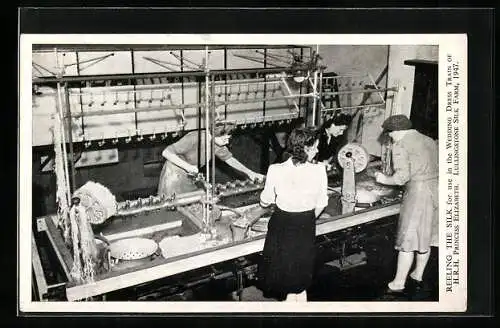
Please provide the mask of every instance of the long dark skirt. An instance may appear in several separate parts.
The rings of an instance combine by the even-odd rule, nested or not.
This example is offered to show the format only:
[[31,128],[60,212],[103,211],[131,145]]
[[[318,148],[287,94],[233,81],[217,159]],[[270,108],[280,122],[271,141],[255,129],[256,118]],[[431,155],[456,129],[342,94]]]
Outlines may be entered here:
[[300,293],[307,289],[311,284],[314,267],[315,249],[315,224],[314,211],[300,212],[296,213],[288,212],[276,209],[270,219],[264,247],[262,260],[258,268],[258,287],[262,290],[265,297],[284,300],[289,293]]

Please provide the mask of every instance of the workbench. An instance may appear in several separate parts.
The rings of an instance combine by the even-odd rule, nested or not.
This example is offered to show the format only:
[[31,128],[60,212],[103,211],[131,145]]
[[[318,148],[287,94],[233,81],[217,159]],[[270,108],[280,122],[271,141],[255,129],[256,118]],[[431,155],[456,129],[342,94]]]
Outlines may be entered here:
[[[98,296],[103,296],[114,291],[124,289],[199,269],[257,254],[262,251],[266,233],[255,234],[244,240],[236,242],[228,242],[192,252],[188,250],[183,254],[171,257],[156,256],[130,266],[126,266],[97,275],[93,283],[77,284],[71,280],[69,273],[72,263],[72,256],[64,244],[60,233],[55,224],[56,220],[54,215],[37,219],[39,233],[47,235],[51,247],[56,255],[62,271],[67,280],[63,283],[57,283],[56,287],[60,290],[53,297],[65,299],[69,301],[83,300]],[[397,215],[400,207],[399,199],[391,202],[366,209],[358,210],[349,215],[343,215],[320,217],[317,222],[316,233],[318,237],[334,233],[362,231],[364,226],[376,223],[381,219]],[[136,230],[133,234],[150,236],[162,230],[168,231],[160,237],[179,235],[183,233],[182,214],[176,211],[166,211],[161,215],[155,214],[150,226]],[[33,254],[33,266],[38,286],[43,286],[45,291],[51,290],[43,278],[43,273],[38,272],[42,269],[37,254]],[[108,238],[115,239],[123,238],[132,235],[126,231],[118,231],[113,235],[108,235]],[[33,249],[36,249],[36,243],[33,238]],[[110,225],[120,225],[113,221]],[[160,220],[160,216],[168,219]]]

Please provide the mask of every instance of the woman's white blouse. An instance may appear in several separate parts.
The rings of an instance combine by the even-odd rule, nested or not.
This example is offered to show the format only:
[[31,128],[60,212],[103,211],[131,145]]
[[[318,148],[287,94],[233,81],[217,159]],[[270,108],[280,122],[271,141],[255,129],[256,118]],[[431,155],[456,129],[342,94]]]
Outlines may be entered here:
[[290,158],[283,163],[270,165],[268,171],[266,178],[265,186],[261,194],[260,199],[263,205],[270,204],[274,204],[283,211],[294,212],[299,212],[308,211],[317,208],[322,208],[326,207],[328,203],[327,186],[327,176],[325,166],[321,164],[306,163],[295,166]]

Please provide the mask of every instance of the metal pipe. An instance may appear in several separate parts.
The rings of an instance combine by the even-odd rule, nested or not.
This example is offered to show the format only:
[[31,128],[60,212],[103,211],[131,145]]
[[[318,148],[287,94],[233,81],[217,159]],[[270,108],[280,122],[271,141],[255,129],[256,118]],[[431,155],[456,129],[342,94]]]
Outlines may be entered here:
[[269,84],[276,84],[281,82],[281,80],[276,80],[272,81],[258,81],[254,82],[236,83],[228,83],[216,85],[219,87],[224,87],[239,86],[243,85],[260,84],[266,85]]
[[[187,68],[196,69],[202,69],[204,65],[200,65],[189,60],[184,56],[182,56],[182,57],[170,51],[169,53],[181,62],[183,66],[191,66]],[[191,65],[187,65],[183,62],[186,62],[190,64]],[[206,65],[208,65],[207,62]]]
[[366,74],[351,74],[349,75],[341,75],[331,76],[327,76],[326,79],[336,79],[341,78],[358,77],[365,77],[368,75]]
[[[194,104],[181,104],[173,106],[168,105],[164,106],[153,107],[143,108],[125,109],[119,110],[104,110],[88,112],[80,113],[76,113],[72,116],[76,118],[81,117],[87,117],[109,115],[130,113],[134,113],[172,109],[196,108],[204,106],[204,103],[196,103]],[[292,98],[308,97],[312,97],[312,94],[299,94],[297,95],[292,95],[276,97],[265,98],[259,99],[246,99],[223,101],[216,102],[214,106],[218,106],[230,104],[237,104],[259,102],[265,101],[282,100]]]
[[[169,83],[161,86],[151,85],[151,87],[143,87],[145,85],[140,85],[141,87],[140,89],[134,91],[133,85],[127,85],[128,88],[118,89],[113,89],[111,86],[108,92],[110,93],[121,94],[126,92],[128,94],[133,93],[131,94],[147,91],[164,91],[168,89],[167,91],[171,91],[175,87],[180,87],[183,83]],[[95,92],[91,91],[85,92],[76,92],[72,91],[70,95],[76,96],[81,95],[79,96],[85,95],[94,96]],[[102,91],[99,93],[106,93],[106,91]]]
[[[263,56],[264,62],[264,68],[267,68],[268,66],[268,60],[267,53],[267,49],[264,49],[264,58]],[[262,115],[265,116],[266,114],[266,104],[268,104],[264,101],[263,103],[262,101]],[[263,94],[264,98],[267,97],[268,93],[267,92],[267,84],[263,84]],[[256,86],[255,96],[256,98],[259,90],[259,85]],[[244,99],[248,99],[248,97],[250,94],[250,88],[248,85],[248,90],[247,97]],[[264,75],[264,82],[267,82],[267,77],[268,76]]]
[[198,286],[202,284],[208,283],[215,280],[219,280],[229,278],[235,275],[231,272],[226,272],[216,275],[211,275],[208,277],[204,278],[194,281],[186,283],[184,286],[185,289],[189,289]]
[[87,117],[98,116],[118,114],[132,113],[136,113],[154,111],[170,109],[176,109],[193,108],[202,107],[204,103],[197,103],[193,104],[189,104],[169,105],[155,107],[141,108],[128,109],[112,110],[103,110],[80,113],[73,114],[73,117]]
[[314,96],[313,99],[312,118],[312,125],[315,126],[316,124],[316,115],[317,97],[317,91],[318,77],[318,73],[316,69],[314,72],[313,92]]
[[[294,60],[293,56],[296,54],[292,53],[292,57],[279,54],[272,53],[271,55],[270,51],[267,51],[266,53],[269,57],[277,59],[284,61],[283,59],[287,59],[288,62],[290,62]],[[279,59],[280,58],[282,59]]]
[[[83,104],[82,89],[80,85],[78,88],[79,92],[78,97],[79,95],[79,108],[81,113],[83,114]],[[78,64],[79,60],[79,55],[78,51],[75,53],[77,64],[76,66],[77,74],[80,75],[80,65]],[[81,120],[82,132],[83,138],[85,138],[85,128],[83,120],[83,117]],[[68,92],[69,94],[69,90],[68,88]]]
[[179,68],[183,67],[181,66],[183,65],[179,64],[163,60],[156,59],[154,58],[143,56],[143,59],[156,63],[168,64],[169,65],[175,66]]
[[266,101],[283,100],[293,98],[308,97],[312,97],[315,95],[311,94],[299,94],[295,95],[290,95],[275,97],[269,97],[258,99],[246,99],[236,100],[224,101],[216,102],[216,106],[219,106],[227,104],[237,104],[246,103],[259,102]]
[[215,183],[216,183],[215,178],[215,96],[214,98],[215,92],[215,78],[212,74],[211,79],[211,105],[210,107],[212,120],[211,129],[212,138],[211,141],[212,153],[211,151],[212,167],[211,166],[212,171],[211,178],[212,178],[210,190],[211,194],[211,199],[214,199]]
[[[210,74],[208,66],[208,45],[205,48],[205,134],[206,132],[205,146],[206,156],[205,154],[206,177],[207,181],[210,181],[209,158],[208,154],[210,150],[209,145],[210,136],[209,131],[210,126],[209,99],[209,74]],[[210,217],[208,200],[209,200],[210,191],[207,187],[206,193],[206,197],[207,203],[203,206],[205,207],[204,216],[204,223],[208,229],[209,216]],[[212,135],[212,140],[214,137]]]
[[[169,77],[203,76],[206,74],[202,71],[193,71],[189,72],[183,71],[185,72],[167,72],[149,73],[127,74],[102,75],[82,76],[49,77],[41,77],[32,79],[32,83],[69,82],[74,82],[102,80],[114,80],[137,79]],[[217,75],[242,74],[257,73],[266,74],[286,72],[287,73],[292,73],[298,70],[287,67],[281,68],[270,68],[248,69],[224,70],[213,70],[210,74]]]
[[271,58],[278,61],[285,63],[288,66],[292,64],[289,57],[286,58],[289,60],[285,60],[282,58],[278,58],[280,57],[269,54],[269,52],[261,52],[260,50],[256,50],[256,52],[263,55],[267,58]]
[[104,60],[106,58],[101,58],[99,59],[98,59],[89,64],[84,67],[81,67],[81,70],[87,69],[88,68],[94,65],[95,65],[100,62]]
[[368,74],[367,74],[373,84],[373,85],[377,91],[378,96],[379,96],[383,103],[384,102],[385,102],[384,98],[381,94],[378,87],[377,88],[377,83],[375,81],[373,77],[369,72]]
[[[65,44],[34,44],[33,47],[34,52],[39,53],[43,53],[50,52],[56,46],[63,51],[78,51],[76,50],[99,52],[108,52],[113,51],[128,50],[132,48],[136,51],[143,50],[158,50],[166,51],[183,49],[184,50],[203,50],[205,46],[195,45],[184,45],[180,46],[175,44],[117,44],[113,45],[87,44],[73,44],[69,45]],[[300,45],[285,45],[281,44],[275,45],[235,45],[220,44],[216,45],[211,45],[211,50],[236,49],[260,49],[264,48],[273,49],[278,49],[301,48],[310,49],[310,46]]]
[[[265,187],[262,185],[256,185],[256,186],[241,188],[236,189],[227,191],[223,191],[219,192],[219,197],[227,197],[256,191],[261,190]],[[239,213],[240,215],[242,214],[240,213]]]
[[324,92],[323,95],[341,95],[345,94],[364,93],[380,92],[387,91],[397,91],[397,89],[395,88],[378,88],[374,89],[355,89],[347,91],[329,92]]
[[33,64],[35,63],[32,63],[32,67],[36,70],[36,73],[37,71],[39,75],[43,75],[43,74],[38,67]]
[[107,58],[111,56],[114,56],[114,53],[113,53],[106,55],[81,61],[78,61],[74,63],[63,65],[66,67],[68,67],[76,65],[80,65],[84,63],[87,63],[97,61],[102,61],[102,60]]
[[[313,126],[316,126],[317,122],[316,123],[317,117],[317,108],[318,94],[319,96],[318,89],[318,69],[317,66],[314,72],[314,84],[313,91],[314,95],[313,102],[313,116],[312,118],[313,122]],[[315,56],[316,62],[316,64],[319,59],[319,46],[317,43],[316,48]]]
[[375,104],[370,104],[355,106],[338,107],[334,108],[326,108],[322,109],[322,112],[334,111],[338,111],[344,109],[353,109],[369,107],[379,107],[383,105],[385,105],[385,103],[377,103]]
[[[175,200],[165,202],[165,203],[147,207],[147,210],[153,210],[187,205],[201,201],[204,195],[204,190],[198,190],[198,191],[182,194],[179,198],[173,199]],[[115,217],[120,216],[127,216],[143,212],[145,211],[145,208],[135,208],[133,209],[121,209],[116,212]],[[118,204],[119,208],[123,207],[123,203],[126,202],[122,202]]]
[[[282,82],[285,86],[290,96],[291,94],[292,96],[292,92],[285,79],[286,78],[282,78]],[[296,99],[292,99],[292,100],[297,112],[301,112],[300,111],[299,107],[296,101],[294,100]]]
[[286,114],[281,114],[269,116],[263,115],[265,116],[253,116],[252,120],[251,121],[247,119],[239,120],[224,120],[224,122],[229,123],[237,124],[260,123],[268,119],[268,121],[278,120],[281,119],[281,120],[292,119],[296,118],[298,115],[298,113],[284,113]]
[[[318,98],[320,105],[320,110],[325,108],[325,107],[322,101],[322,94],[323,96],[322,89],[323,73],[323,69],[320,69],[319,84],[318,90],[319,90],[318,94]],[[319,119],[321,120],[321,115],[319,115]],[[324,123],[320,121],[319,124],[320,124]]]
[[50,74],[54,76],[58,75],[57,74],[53,72],[41,65],[37,63],[33,62],[32,61],[32,66],[42,75],[41,71],[39,70],[41,69]]
[[68,138],[69,146],[70,157],[71,173],[71,179],[70,188],[71,186],[70,192],[76,188],[76,174],[75,167],[74,152],[73,145],[72,120],[71,111],[69,103],[69,91],[66,83],[64,91],[65,93],[65,102],[67,118],[67,129],[69,134]]
[[[153,58],[143,57],[144,59],[149,61],[157,65],[170,71],[173,71],[173,69],[163,64],[168,64],[173,65],[175,64],[171,64],[167,62],[165,62],[163,63],[157,60],[151,59]],[[181,65],[176,65],[179,66]]]
[[[137,109],[137,103],[138,105],[137,96],[137,81],[134,81],[133,86],[133,108],[136,109]],[[135,58],[134,51],[132,50],[130,51],[131,57],[131,62],[132,74],[135,74]],[[137,132],[138,128],[138,119],[137,112],[134,112],[134,121],[135,129]],[[128,99],[128,92],[127,94],[127,101]]]
[[285,66],[281,66],[276,64],[274,64],[267,62],[267,64],[264,60],[260,60],[260,59],[242,55],[234,54],[234,56],[248,60],[263,64],[266,63],[267,65],[271,65],[277,67],[284,67],[285,69]]

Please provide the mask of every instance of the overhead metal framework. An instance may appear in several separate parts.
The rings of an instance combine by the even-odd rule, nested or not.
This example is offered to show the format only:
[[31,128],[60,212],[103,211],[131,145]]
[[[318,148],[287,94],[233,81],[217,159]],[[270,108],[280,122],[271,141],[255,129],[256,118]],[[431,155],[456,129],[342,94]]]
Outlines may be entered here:
[[[298,116],[300,110],[298,102],[300,98],[312,98],[313,110],[313,122],[317,116],[315,112],[317,101],[321,99],[320,82],[323,68],[317,64],[317,56],[313,64],[300,61],[300,65],[293,65],[295,60],[301,60],[292,50],[288,50],[289,62],[277,56],[273,56],[283,67],[235,70],[210,70],[210,51],[218,48],[211,46],[205,46],[203,62],[199,64],[193,62],[189,64],[199,70],[188,72],[173,72],[146,74],[125,74],[97,76],[65,76],[65,69],[74,63],[65,65],[60,62],[58,54],[66,50],[75,51],[79,46],[65,47],[61,48],[53,47],[50,51],[54,54],[56,61],[55,76],[38,78],[33,79],[33,84],[51,82],[57,84],[57,116],[62,124],[53,127],[60,130],[62,139],[57,147],[62,146],[62,156],[56,156],[56,162],[63,166],[66,184],[57,187],[65,189],[66,199],[71,199],[71,193],[75,188],[75,171],[73,129],[72,123],[74,118],[90,117],[134,113],[137,118],[137,113],[167,110],[174,110],[182,112],[180,116],[183,121],[185,108],[205,108],[204,123],[206,140],[210,140],[208,132],[214,133],[215,123],[220,122],[242,124],[265,124],[266,120],[287,120]],[[159,107],[137,108],[137,92],[134,87],[133,95],[134,103],[133,108],[122,109],[100,110],[83,110],[79,113],[72,112],[70,108],[71,97],[78,97],[82,101],[83,93],[69,93],[68,82],[114,79],[128,79],[170,77],[171,76],[204,78],[204,89],[201,94],[200,101],[194,104],[175,104],[169,105],[163,104]],[[277,115],[277,119],[264,113],[259,122],[258,115],[249,121],[245,120],[229,119],[221,113],[220,109],[228,105],[242,104],[258,102],[264,103],[277,100],[291,101],[293,105],[290,113]],[[206,169],[205,176],[201,178],[206,190],[204,203],[203,221],[206,228],[205,232],[209,233],[211,228],[210,216],[211,208],[215,201],[214,187],[215,183],[215,160],[210,156],[206,156]],[[240,93],[242,86],[247,87],[247,94],[254,83],[258,91],[260,83],[265,90],[272,84],[276,84],[285,94],[275,96],[273,91],[271,95],[263,94],[260,98],[255,93],[255,99],[229,99],[232,93]],[[220,75],[240,73],[268,74],[276,74],[275,78],[262,81],[232,83],[226,80],[221,84],[215,77]],[[301,80],[313,87],[309,93],[294,93],[288,84],[288,79],[295,78],[298,74],[302,75]],[[130,50],[130,46],[121,45],[117,46],[85,47],[86,51],[100,50],[109,51],[115,48]],[[246,56],[245,60],[254,61],[262,56],[262,52],[256,51],[256,57]],[[108,54],[84,62],[91,62],[107,58],[113,54]],[[49,50],[50,46],[44,44],[35,51]],[[173,49],[174,46],[164,48],[161,46],[157,48],[147,47],[148,50],[161,49]],[[221,49],[239,49],[239,47],[221,46]],[[211,153],[207,142],[205,151],[207,155]],[[142,139],[142,132],[137,128],[136,133]],[[273,47],[271,46],[254,46],[259,49]],[[145,46],[133,47],[134,50],[147,48]],[[223,90],[224,99],[218,99],[220,94]],[[202,46],[191,46],[191,49],[200,49]],[[105,145],[104,135],[99,145]],[[316,52],[307,57],[310,59],[318,54]],[[106,106],[106,100],[103,100],[101,105]],[[69,155],[65,148],[68,144]],[[214,138],[210,147],[214,147]],[[185,126],[184,122],[180,122],[181,126]],[[245,46],[245,49],[254,48]],[[181,63],[184,59],[178,58]],[[280,49],[287,47],[281,45]]]
[[[72,45],[64,44],[33,44],[32,49],[38,52],[52,52],[56,48],[59,52],[72,51],[131,51],[129,50],[138,51],[159,51],[183,49],[184,50],[204,50],[206,45],[186,44],[112,44],[114,45],[106,44],[70,44]],[[230,45],[227,44],[223,45],[209,45],[210,50],[237,49],[278,49],[301,48],[308,48],[308,45],[272,45],[268,44],[264,45],[244,45],[238,44]]]

